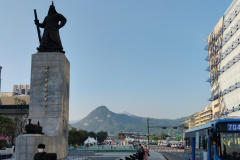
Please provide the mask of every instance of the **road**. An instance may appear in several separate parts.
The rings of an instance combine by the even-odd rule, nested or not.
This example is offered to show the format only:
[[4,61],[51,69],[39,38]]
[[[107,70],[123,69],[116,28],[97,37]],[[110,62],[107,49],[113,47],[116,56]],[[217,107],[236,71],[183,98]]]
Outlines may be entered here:
[[168,157],[166,158],[170,158],[167,160],[184,160],[184,149],[182,149],[167,147],[163,146],[151,145],[150,148],[151,149],[162,154],[162,155]]

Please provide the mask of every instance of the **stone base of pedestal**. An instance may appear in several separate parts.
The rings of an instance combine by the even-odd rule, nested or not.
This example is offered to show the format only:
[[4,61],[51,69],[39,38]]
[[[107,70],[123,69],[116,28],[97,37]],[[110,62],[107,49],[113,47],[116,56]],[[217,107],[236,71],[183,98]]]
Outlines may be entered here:
[[69,110],[69,93],[70,71],[70,64],[64,54],[57,52],[40,52],[32,55],[31,78],[30,100],[29,109],[29,119],[31,119],[32,124],[36,124],[39,122],[42,127],[42,131],[45,135],[31,134],[24,134],[17,137],[16,142],[16,160],[33,160],[34,155],[37,151],[38,144],[45,144],[46,146],[45,151],[48,153],[56,153],[59,160],[67,157],[68,139]]
[[34,154],[38,152],[38,150],[37,146],[42,143],[46,145],[45,151],[48,153],[56,153],[58,158],[58,159],[62,159],[67,158],[67,151],[65,146],[67,146],[66,141],[62,140],[60,137],[54,136],[49,136],[34,134],[24,134],[16,138],[16,160],[33,160],[34,156]]

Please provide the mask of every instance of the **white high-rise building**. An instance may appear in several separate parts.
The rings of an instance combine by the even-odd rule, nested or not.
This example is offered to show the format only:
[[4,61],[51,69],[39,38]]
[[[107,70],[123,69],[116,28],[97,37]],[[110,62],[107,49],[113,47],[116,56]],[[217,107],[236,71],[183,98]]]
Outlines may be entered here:
[[240,116],[240,44],[240,7],[240,0],[234,0],[219,21],[208,38],[208,52],[209,68],[210,78],[209,80],[211,88],[211,94],[212,108],[213,118],[217,118],[225,115],[230,116]]

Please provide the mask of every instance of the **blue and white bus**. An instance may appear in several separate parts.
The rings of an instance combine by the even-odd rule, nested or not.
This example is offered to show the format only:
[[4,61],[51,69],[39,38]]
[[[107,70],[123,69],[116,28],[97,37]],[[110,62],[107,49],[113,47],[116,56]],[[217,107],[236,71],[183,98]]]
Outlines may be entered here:
[[233,118],[221,118],[215,121],[213,121],[202,126],[197,127],[186,131],[185,134],[185,160],[240,160],[240,117],[236,118],[232,117]]

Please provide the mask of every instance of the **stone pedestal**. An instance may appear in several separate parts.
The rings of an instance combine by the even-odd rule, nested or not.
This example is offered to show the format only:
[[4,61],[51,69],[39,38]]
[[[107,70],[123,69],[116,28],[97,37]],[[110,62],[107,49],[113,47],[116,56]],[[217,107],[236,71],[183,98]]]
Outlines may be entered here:
[[56,153],[59,160],[67,157],[68,137],[69,109],[69,92],[70,64],[64,54],[57,52],[40,52],[32,55],[31,78],[30,102],[29,111],[29,118],[32,119],[32,124],[37,124],[38,120],[43,129],[43,135],[33,134],[28,134],[22,135],[17,137],[16,144],[16,160],[33,160],[34,155],[37,151],[38,144],[42,143],[46,145],[45,151],[48,153]]

